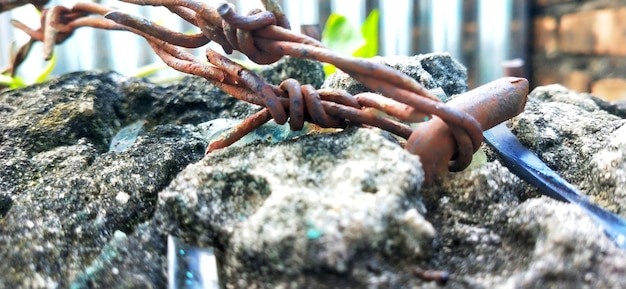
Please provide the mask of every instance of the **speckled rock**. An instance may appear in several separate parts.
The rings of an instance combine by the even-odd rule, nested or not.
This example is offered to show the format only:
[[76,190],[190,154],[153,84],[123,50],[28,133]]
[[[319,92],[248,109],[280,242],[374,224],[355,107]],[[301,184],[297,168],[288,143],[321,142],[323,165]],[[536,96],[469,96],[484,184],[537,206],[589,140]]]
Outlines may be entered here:
[[[410,195],[418,191],[423,178],[418,159],[402,150],[399,146],[367,130],[359,130],[349,137],[348,143],[330,138],[332,149],[322,141],[301,142],[304,146],[286,154],[297,156],[291,159],[295,164],[290,166],[288,160],[282,161],[280,150],[263,154],[263,159],[278,161],[274,169],[268,169],[273,175],[265,176],[274,192],[255,213],[239,224],[233,235],[232,243],[233,249],[227,254],[225,264],[233,266],[233,270],[227,270],[227,275],[237,281],[232,285],[255,284],[264,270],[250,272],[247,268],[255,266],[266,267],[268,271],[284,275],[276,285],[291,283],[291,278],[324,268],[327,272],[315,276],[314,280],[321,284],[327,279],[325,275],[347,274],[350,279],[351,267],[356,258],[368,258],[360,252],[369,252],[370,256],[381,255],[391,258],[396,253],[406,254],[408,258],[422,258],[428,254],[434,230],[418,211],[422,208],[420,202],[408,202]],[[314,146],[318,152],[302,149],[309,145]],[[328,155],[324,152],[336,150],[339,154]],[[264,171],[268,166],[264,166],[255,170]],[[287,176],[295,176],[296,183]],[[322,162],[317,158],[333,160]],[[280,169],[285,164],[287,169]],[[297,151],[304,152],[299,156]]]
[[[425,260],[430,254],[430,248],[435,232],[432,225],[422,217],[423,205],[418,194],[423,177],[418,157],[406,152],[392,140],[377,131],[368,129],[353,129],[342,133],[304,136],[297,140],[273,145],[262,143],[219,151],[188,167],[161,193],[153,219],[139,226],[133,235],[116,234],[116,240],[108,249],[108,255],[96,257],[96,266],[78,278],[76,287],[88,287],[86,279],[101,285],[129,288],[136,285],[130,277],[136,275],[158,277],[150,283],[158,287],[165,283],[165,275],[158,276],[160,268],[165,265],[162,255],[137,252],[128,248],[144,251],[163,250],[165,237],[171,233],[196,246],[212,246],[221,252],[222,280],[228,288],[254,287],[273,288],[284,286],[295,288],[310,286],[320,288],[367,285],[371,269],[367,264],[379,267],[406,267],[396,261],[396,256],[401,253],[403,262]],[[111,271],[123,272],[114,277]],[[326,283],[333,279],[340,283]]]
[[260,76],[264,78],[267,82],[278,85],[286,79],[293,78],[297,80],[302,84],[309,84],[318,89],[322,84],[324,80],[325,74],[321,63],[309,60],[286,56],[282,58],[282,59],[275,63],[270,65],[259,72]]
[[[34,155],[30,158],[9,159],[2,165],[31,178],[25,181],[13,191],[2,193],[10,203],[0,222],[0,257],[5,261],[0,264],[1,284],[8,288],[32,288],[67,287],[72,278],[87,266],[109,240],[115,231],[131,233],[135,230],[135,226],[151,218],[158,193],[187,164],[201,158],[206,144],[202,139],[193,137],[192,132],[172,125],[159,128],[160,132],[151,133],[140,137],[135,146],[124,153],[108,153],[98,154],[94,145],[84,138],[73,145],[61,146]],[[13,165],[20,160],[27,166],[19,167]]]
[[513,120],[512,129],[518,136],[520,140],[532,150],[551,167],[592,197],[594,201],[609,209],[626,217],[626,161],[626,120],[603,109],[591,95],[573,92],[559,85],[536,88],[530,95],[525,111]]
[[[232,212],[233,226],[224,226],[216,233],[232,236],[225,245],[224,267],[225,283],[230,287],[259,286],[265,288],[285,286],[295,288],[308,284],[322,285],[336,274],[343,275],[357,286],[368,284],[365,280],[360,283],[352,267],[380,255],[390,259],[396,254],[403,254],[409,259],[420,259],[428,255],[431,241],[435,233],[433,228],[420,214],[421,204],[417,195],[423,176],[418,158],[405,152],[401,147],[370,130],[362,129],[334,135],[304,137],[296,142],[266,147],[246,148],[244,155],[234,150],[207,157],[201,162],[188,168],[165,192],[186,200],[219,199],[233,192],[248,193],[244,196],[258,203],[252,210]],[[220,188],[221,177],[239,173],[238,178],[260,180],[259,185],[251,185],[256,182],[236,182],[225,190]],[[177,182],[186,179],[197,179],[201,177],[197,182]],[[211,207],[211,202],[194,206]],[[266,274],[276,278],[267,279]],[[202,222],[193,222],[203,227]]]
[[[303,136],[280,143],[258,143],[224,149],[203,157],[206,142],[195,125],[217,117],[244,117],[259,108],[232,99],[197,77],[169,86],[160,86],[110,73],[76,73],[36,86],[0,94],[0,261],[0,288],[167,288],[166,236],[175,235],[190,245],[214,247],[220,266],[220,277],[224,288],[437,288],[447,279],[446,288],[626,288],[626,254],[615,246],[582,210],[577,207],[540,196],[539,192],[512,174],[490,153],[489,163],[444,177],[440,183],[423,187],[419,157],[408,154],[388,133],[366,128],[352,128],[329,134]],[[555,86],[537,88],[530,97],[526,111],[509,123],[519,138],[551,166],[602,205],[624,216],[626,152],[624,119],[620,107]],[[414,57],[423,61],[416,65],[428,87],[442,87],[450,95],[465,90],[465,70],[447,55],[434,54]],[[148,121],[134,145],[124,152],[107,152],[108,142],[121,127],[141,119]]]
[[[598,225],[578,207],[540,196],[535,188],[529,186],[513,175],[490,154],[491,162],[481,167],[448,176],[441,185],[429,187],[422,191],[428,211],[426,218],[437,228],[438,238],[434,240],[437,253],[431,260],[432,266],[454,272],[450,282],[460,288],[623,288],[626,282],[621,276],[626,272],[626,253],[614,245]],[[558,84],[535,89],[530,95],[525,111],[509,123],[519,139],[532,149],[548,164],[584,192],[590,194],[594,201],[623,216],[624,165],[623,148],[625,120],[603,109],[592,95],[571,92]]]
[[539,199],[529,199],[507,215],[509,221],[504,227],[510,231],[510,236],[525,236],[517,243],[521,247],[533,248],[522,262],[527,264],[524,270],[515,271],[503,284],[493,288],[622,288],[626,285],[626,281],[623,277],[626,270],[626,254],[609,240],[602,231],[580,208],[543,197]]
[[425,217],[438,231],[433,247],[434,253],[428,266],[451,272],[448,285],[454,288],[623,288],[626,282],[621,276],[626,272],[626,253],[614,245],[588,215],[576,206],[537,195],[536,191],[511,173],[495,159],[483,166],[446,177],[442,184],[425,188],[422,193],[428,212]]
[[[216,118],[243,118],[255,112],[259,107],[239,101],[215,88],[204,79],[189,77],[180,83],[168,86],[159,86],[140,80],[109,72],[81,72],[65,75],[47,83],[0,93],[0,248],[0,288],[65,288],[72,284],[94,284],[84,277],[97,268],[98,256],[109,260],[115,256],[113,249],[121,237],[134,232],[139,225],[153,218],[158,193],[187,165],[202,158],[207,143],[195,125]],[[146,120],[146,124],[133,146],[123,152],[108,152],[109,142],[120,128],[139,119]],[[129,281],[127,288],[136,288],[138,283]],[[146,255],[156,254],[156,250],[145,250]],[[106,271],[116,277],[119,272]],[[148,278],[147,284],[153,284],[153,278]],[[140,275],[132,275],[130,279],[135,280]],[[135,268],[145,268],[136,264]]]
[[[442,88],[448,97],[465,92],[467,89],[467,71],[465,67],[454,59],[447,53],[431,53],[409,56],[375,57],[373,60],[387,65],[415,79],[429,89]],[[353,94],[369,90],[364,86],[350,77],[342,71],[338,71],[330,76],[321,87],[328,88],[339,88]]]

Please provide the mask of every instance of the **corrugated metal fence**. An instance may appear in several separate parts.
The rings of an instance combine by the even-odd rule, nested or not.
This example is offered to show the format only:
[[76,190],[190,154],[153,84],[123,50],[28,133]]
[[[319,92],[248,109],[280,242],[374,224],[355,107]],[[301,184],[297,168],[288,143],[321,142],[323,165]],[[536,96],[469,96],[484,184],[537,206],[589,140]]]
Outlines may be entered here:
[[[527,8],[526,0],[396,0],[392,1],[368,0],[333,1],[329,0],[283,0],[282,5],[294,28],[309,24],[324,24],[330,13],[345,15],[354,26],[359,27],[371,9],[380,9],[380,55],[410,55],[429,52],[448,52],[467,66],[470,73],[470,82],[480,84],[500,76],[502,72],[500,61],[513,58],[526,58]],[[60,74],[73,71],[94,69],[113,70],[130,75],[134,74],[139,67],[159,61],[142,38],[126,32],[99,31],[91,28],[82,28],[70,39],[57,48],[57,63],[54,74]],[[12,43],[23,43],[29,38],[9,24],[10,19],[17,19],[32,27],[38,27],[38,16],[32,7],[26,6],[0,14],[0,68],[9,64],[9,48]],[[137,6],[111,0],[102,0],[101,4],[120,8],[126,12],[144,16],[177,31],[189,31],[194,28],[163,8]],[[32,78],[43,68],[43,62],[36,54],[42,47],[37,44],[28,60],[19,71],[26,78]],[[247,11],[254,7],[260,7],[260,1],[250,0],[230,1],[236,5],[238,11]],[[62,5],[71,7],[76,0],[53,0],[49,5]],[[211,5],[217,6],[223,0],[205,0]],[[203,54],[203,49],[197,49],[199,57]]]

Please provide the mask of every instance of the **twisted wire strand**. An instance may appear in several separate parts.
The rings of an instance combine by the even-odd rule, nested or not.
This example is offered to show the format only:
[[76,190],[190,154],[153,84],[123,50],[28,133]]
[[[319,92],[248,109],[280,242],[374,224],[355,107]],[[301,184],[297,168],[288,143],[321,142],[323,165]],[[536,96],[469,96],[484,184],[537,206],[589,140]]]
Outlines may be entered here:
[[[301,85],[296,79],[287,79],[274,89],[279,92],[281,105],[290,111],[290,116],[295,113],[301,117],[289,117],[290,128],[302,128],[305,120],[325,128],[345,128],[348,123],[362,124],[380,128],[405,138],[409,137],[413,130],[405,124],[385,117],[363,108],[370,107],[374,108],[379,107],[382,111],[391,115],[407,107],[403,104],[387,100],[382,103],[378,102],[379,99],[373,97],[364,102],[359,101],[360,95],[354,96],[342,91],[322,89],[316,90],[310,85]],[[262,110],[251,116],[228,132],[209,144],[207,153],[230,145],[262,125],[272,118],[268,108],[263,108]],[[253,103],[260,103],[260,100],[248,99]],[[293,101],[299,103],[294,106]]]
[[[258,27],[257,31],[263,31],[262,27],[267,27],[271,24],[270,17],[263,23],[249,16],[237,15],[232,7],[226,3],[217,8],[225,23],[237,28],[237,45],[233,44],[233,37],[228,38],[232,45],[239,47],[241,51],[254,61],[258,63],[272,63],[284,55],[288,55],[331,63],[343,70],[365,86],[406,104],[429,115],[435,115],[445,121],[450,127],[453,136],[457,143],[458,149],[457,158],[450,163],[449,168],[455,172],[468,166],[471,161],[472,155],[479,147],[482,141],[482,128],[479,122],[468,114],[445,105],[422,86],[414,80],[386,66],[371,62],[338,55],[324,48],[309,46],[305,44],[282,41],[281,39],[274,39],[270,40],[261,38],[254,39],[252,31],[246,30]],[[314,122],[320,121],[327,125],[324,119],[318,118]],[[252,25],[255,21],[259,26]],[[409,136],[409,142],[414,141]]]
[[[215,143],[209,145],[208,151],[228,145],[272,118],[280,125],[288,121],[292,130],[300,130],[306,120],[324,127],[345,127],[349,122],[379,127],[407,139],[407,150],[414,153],[419,145],[417,134],[407,125],[372,112],[372,108],[381,111],[402,121],[417,122],[437,117],[443,120],[449,126],[458,148],[457,158],[448,165],[451,170],[458,170],[468,166],[474,151],[479,148],[482,138],[482,127],[472,116],[444,104],[417,81],[385,65],[358,58],[341,56],[327,49],[318,41],[303,35],[291,32],[285,16],[272,0],[263,1],[266,11],[255,10],[244,16],[236,13],[234,7],[226,3],[214,8],[202,2],[191,0],[121,0],[138,5],[163,6],[201,30],[195,34],[185,34],[170,30],[144,18],[134,16],[93,3],[77,3],[70,9],[58,6],[48,9],[42,17],[42,27],[37,30],[29,29],[20,23],[13,23],[30,35],[33,40],[44,41],[44,56],[49,57],[53,46],[67,39],[75,29],[86,26],[112,30],[126,30],[144,37],[156,53],[168,65],[180,71],[201,76],[210,81],[228,93],[239,99],[264,106],[262,110],[252,116]],[[207,65],[178,47],[194,48],[203,46],[213,40],[222,46],[227,53],[237,50],[242,52],[251,60],[260,64],[274,63],[285,55],[330,63],[347,73],[370,89],[387,97],[369,93],[353,95],[316,89],[309,85],[301,85],[293,79],[286,80],[278,86],[270,85],[256,74],[211,49],[207,49],[207,60],[213,65]],[[91,14],[103,15],[104,18],[86,17]]]

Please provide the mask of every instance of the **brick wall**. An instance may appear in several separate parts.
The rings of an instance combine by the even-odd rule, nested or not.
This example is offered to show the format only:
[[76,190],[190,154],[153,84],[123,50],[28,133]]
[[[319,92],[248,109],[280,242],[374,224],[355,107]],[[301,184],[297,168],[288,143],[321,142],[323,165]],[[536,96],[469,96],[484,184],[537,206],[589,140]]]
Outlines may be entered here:
[[560,83],[579,92],[590,92],[605,99],[612,101],[626,101],[626,1],[620,0],[598,0],[586,1],[564,0],[534,0],[532,11],[533,19],[531,56],[532,82],[534,86],[556,83]]

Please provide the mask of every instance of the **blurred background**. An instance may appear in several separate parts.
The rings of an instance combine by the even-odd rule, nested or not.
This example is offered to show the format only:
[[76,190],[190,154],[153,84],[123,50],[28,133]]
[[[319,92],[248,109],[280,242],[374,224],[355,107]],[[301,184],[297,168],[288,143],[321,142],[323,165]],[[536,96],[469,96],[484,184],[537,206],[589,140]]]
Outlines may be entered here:
[[[294,30],[300,31],[301,25],[318,25],[321,30],[332,12],[345,16],[349,23],[358,29],[370,12],[376,9],[380,12],[378,55],[410,55],[432,52],[447,52],[468,68],[470,89],[506,74],[504,67],[515,70],[514,74],[529,78],[532,86],[560,83],[578,92],[589,92],[611,101],[626,101],[626,0],[616,0],[396,0],[392,1],[372,0],[284,0],[280,1]],[[138,69],[160,62],[142,38],[126,32],[101,31],[82,27],[75,35],[56,49],[57,63],[53,71],[53,76],[80,70],[114,70],[125,75],[136,75]],[[25,34],[11,26],[10,19],[18,19],[33,28],[39,27],[39,17],[32,6],[24,6],[0,14],[0,68],[9,65],[11,47],[19,46],[29,39]],[[111,0],[105,0],[98,3],[119,8],[126,12],[143,16],[175,30],[186,32],[194,31],[192,27],[165,9],[131,5]],[[38,53],[42,50],[39,43],[34,47],[28,60],[20,67],[19,74],[26,79],[35,79],[45,65]],[[260,5],[260,1],[250,0],[229,1],[242,13]],[[47,4],[71,7],[77,1],[55,0]],[[215,7],[225,0],[204,0]],[[200,58],[204,53],[202,47],[195,52]]]

